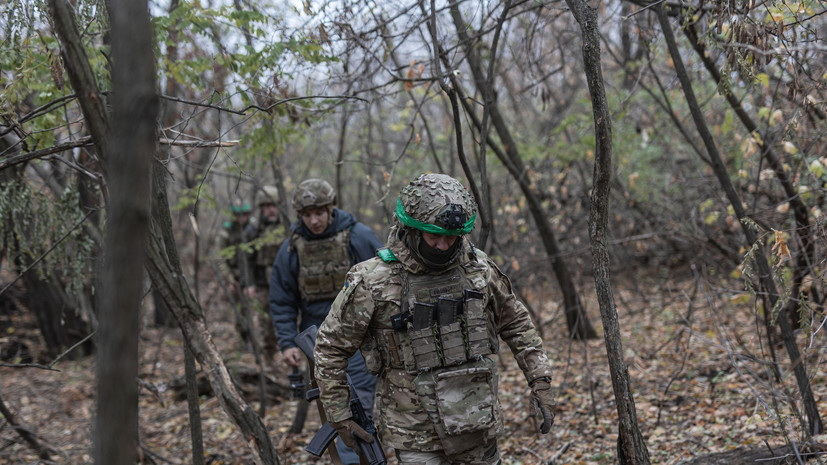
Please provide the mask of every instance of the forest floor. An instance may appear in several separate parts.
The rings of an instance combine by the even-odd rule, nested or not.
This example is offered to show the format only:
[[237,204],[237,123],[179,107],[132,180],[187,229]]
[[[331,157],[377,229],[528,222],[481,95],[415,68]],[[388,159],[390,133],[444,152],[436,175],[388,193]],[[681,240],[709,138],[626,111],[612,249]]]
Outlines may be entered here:
[[[640,280],[632,285],[615,285],[614,295],[618,308],[625,362],[629,372],[640,428],[653,464],[714,463],[708,455],[728,451],[737,458],[746,456],[745,449],[779,452],[787,437],[801,447],[801,420],[785,398],[799,398],[787,355],[780,346],[773,348],[779,360],[781,383],[768,373],[769,349],[757,335],[762,327],[756,317],[750,296],[734,289],[714,288],[689,281],[680,284]],[[559,408],[551,433],[540,437],[528,415],[528,388],[508,348],[503,344],[499,359],[501,368],[500,391],[506,433],[499,442],[505,465],[532,464],[616,464],[617,416],[603,337],[585,342],[567,340],[562,312],[549,295],[526,294],[542,325],[545,343],[555,365],[554,381]],[[92,464],[95,369],[94,356],[76,360],[61,360],[52,370],[0,367],[0,398],[19,423],[33,432],[42,443],[57,451],[50,462],[40,461],[4,419],[0,417],[0,464]],[[143,464],[192,464],[186,398],[178,387],[185,373],[181,334],[177,330],[153,328],[146,324],[140,336],[140,453]],[[299,402],[278,394],[270,397],[264,420],[284,464],[321,464],[329,461],[312,457],[302,450],[320,424],[315,408],[311,406],[302,434],[286,435]],[[207,393],[200,397],[204,450],[208,464],[252,464],[249,448],[214,397]],[[236,335],[227,303],[215,297],[206,308],[212,338],[233,374],[255,372],[254,357]],[[826,328],[822,327],[813,339],[798,335],[820,414],[827,417]],[[25,339],[36,356],[38,329],[25,311],[13,312],[13,330],[0,335],[0,347],[14,339]],[[289,393],[285,367],[279,359],[272,361],[268,374],[275,393]],[[585,289],[583,298],[594,327],[602,334],[601,316],[592,291]],[[257,380],[238,377],[253,409],[259,409]],[[827,463],[827,455],[817,455],[811,463]],[[814,438],[820,444],[827,442],[827,434]]]

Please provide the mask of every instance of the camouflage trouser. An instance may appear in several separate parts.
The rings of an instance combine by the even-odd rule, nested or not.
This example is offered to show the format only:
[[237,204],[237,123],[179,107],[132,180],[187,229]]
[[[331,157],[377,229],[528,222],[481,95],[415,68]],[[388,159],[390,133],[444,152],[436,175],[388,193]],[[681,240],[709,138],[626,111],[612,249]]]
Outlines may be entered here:
[[256,286],[256,301],[251,303],[251,307],[254,329],[253,331],[260,343],[265,361],[265,363],[270,363],[275,359],[278,349],[277,344],[277,340],[269,310],[269,289],[265,287],[260,287]]
[[500,455],[495,441],[491,441],[486,444],[481,445],[463,453],[449,456],[440,451],[432,452],[424,452],[399,450],[395,450],[399,465],[501,465]]

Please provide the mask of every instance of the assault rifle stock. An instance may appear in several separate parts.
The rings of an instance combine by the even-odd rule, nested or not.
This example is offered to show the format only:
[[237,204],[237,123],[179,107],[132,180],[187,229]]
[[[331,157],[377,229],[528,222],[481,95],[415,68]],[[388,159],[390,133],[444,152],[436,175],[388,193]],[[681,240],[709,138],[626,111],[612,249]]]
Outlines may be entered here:
[[[366,443],[358,438],[354,438],[358,446],[358,452],[369,465],[386,465],[387,461],[380,443],[372,416],[364,409],[348,376],[351,397],[349,406],[352,414],[352,419],[375,439],[370,443]],[[325,422],[304,450],[319,458],[338,434],[329,422]],[[314,351],[316,335],[318,329],[314,324],[297,335],[294,341],[310,361],[315,363]],[[306,391],[306,399],[310,401],[317,400],[320,394],[318,387]]]

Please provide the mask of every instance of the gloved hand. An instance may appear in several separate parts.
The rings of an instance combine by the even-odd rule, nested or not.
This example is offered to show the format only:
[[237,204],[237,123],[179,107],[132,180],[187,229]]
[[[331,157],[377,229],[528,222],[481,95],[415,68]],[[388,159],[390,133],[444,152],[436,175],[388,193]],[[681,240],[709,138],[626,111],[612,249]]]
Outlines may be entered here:
[[553,395],[549,381],[545,379],[537,379],[531,383],[532,395],[532,403],[537,420],[541,423],[540,430],[542,434],[547,434],[550,430],[555,418],[556,403],[554,400]]
[[356,423],[351,418],[337,422],[330,422],[330,424],[337,432],[346,445],[352,449],[357,451],[355,437],[367,443],[373,443],[373,437]]

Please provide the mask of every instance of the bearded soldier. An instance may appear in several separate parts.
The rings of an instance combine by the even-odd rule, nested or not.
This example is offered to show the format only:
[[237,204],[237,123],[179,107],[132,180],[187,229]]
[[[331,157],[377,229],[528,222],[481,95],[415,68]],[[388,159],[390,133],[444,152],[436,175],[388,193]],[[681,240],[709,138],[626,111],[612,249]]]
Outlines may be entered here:
[[543,345],[524,305],[513,294],[510,281],[486,254],[475,248],[466,236],[474,227],[476,207],[467,190],[454,178],[441,174],[424,174],[415,179],[403,189],[397,203],[395,223],[390,232],[387,248],[379,250],[377,257],[354,266],[348,274],[345,288],[339,293],[315,340],[316,376],[326,417],[346,442],[353,443],[355,438],[368,442],[372,439],[351,417],[345,373],[346,360],[359,350],[364,356],[369,371],[378,375],[376,424],[381,441],[394,448],[400,465],[501,464],[496,438],[504,431],[497,392],[498,370],[492,356],[498,352],[498,336],[508,344],[531,389],[535,413],[542,418],[541,432],[547,433],[553,421],[555,405],[550,385],[551,367]]
[[285,229],[280,220],[279,213],[279,205],[280,197],[278,188],[271,185],[264,185],[258,200],[258,221],[248,223],[244,236],[254,250],[250,259],[251,265],[252,283],[245,291],[251,303],[254,303],[255,319],[257,330],[264,342],[263,347],[266,360],[272,360],[277,350],[277,343],[269,311],[269,287],[271,270],[278,251],[284,239]]
[[[309,179],[300,183],[293,194],[293,206],[299,217],[291,227],[290,236],[281,247],[273,264],[270,285],[270,310],[279,346],[288,365],[298,368],[304,359],[294,341],[298,333],[313,325],[320,326],[327,315],[334,299],[344,284],[347,272],[354,264],[371,258],[383,244],[369,227],[360,222],[350,213],[335,207],[336,193],[329,183],[320,179]],[[372,412],[376,381],[375,377],[367,372],[361,354],[354,354],[343,361],[343,374],[345,366],[366,412]],[[337,449],[344,465],[359,464],[358,454],[337,440]]]

